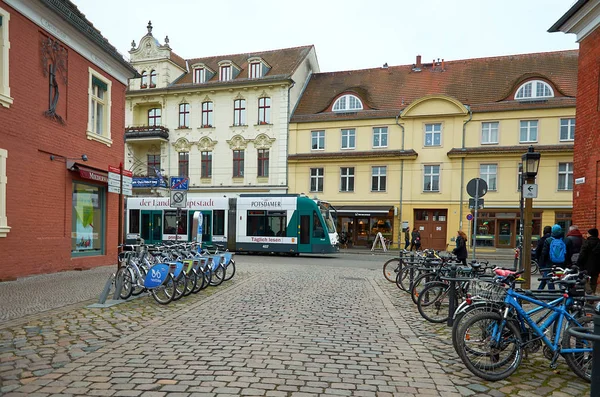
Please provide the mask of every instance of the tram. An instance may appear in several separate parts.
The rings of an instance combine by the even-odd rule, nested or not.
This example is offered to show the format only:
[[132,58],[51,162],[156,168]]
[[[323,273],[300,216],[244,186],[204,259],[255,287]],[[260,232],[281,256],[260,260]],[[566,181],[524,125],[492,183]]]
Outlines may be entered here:
[[206,197],[188,193],[187,206],[179,210],[179,219],[176,209],[170,207],[170,197],[131,197],[127,199],[125,225],[128,239],[142,238],[147,244],[158,244],[171,241],[194,241],[196,236],[192,228],[195,211],[202,211],[202,244],[218,243],[225,245],[230,251],[245,252],[260,252],[297,254],[304,253],[316,253],[323,254],[339,252],[338,235],[335,228],[335,210],[328,202],[295,194],[243,194],[238,197]]

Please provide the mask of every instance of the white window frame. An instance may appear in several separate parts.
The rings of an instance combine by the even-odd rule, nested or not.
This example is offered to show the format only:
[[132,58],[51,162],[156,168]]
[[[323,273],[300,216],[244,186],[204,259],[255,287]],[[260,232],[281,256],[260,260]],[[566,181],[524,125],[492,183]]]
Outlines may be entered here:
[[230,64],[219,65],[219,80],[222,81],[230,81],[232,78],[232,70],[233,66],[234,65]]
[[10,47],[9,34],[9,30],[10,14],[4,9],[0,7],[0,16],[2,20],[2,25],[0,25],[0,105],[9,108],[13,103],[14,99],[10,96],[9,73],[9,51]]
[[[372,145],[373,143],[373,148],[384,148],[388,147],[388,127],[373,127],[373,138]],[[385,137],[385,145],[382,144],[383,137]],[[377,145],[376,142],[376,137],[377,139]]]
[[[355,167],[340,167],[340,192],[354,192],[355,182]],[[344,179],[346,182],[346,188],[344,191],[343,187],[343,183]],[[349,189],[350,183],[351,180],[352,182],[352,189]]]
[[[498,179],[498,164],[492,163],[486,163],[484,164],[480,164],[480,178],[486,181],[489,191],[497,191]],[[494,181],[494,185],[490,184],[490,179],[493,175]]]
[[[88,139],[98,141],[110,147],[112,145],[111,132],[111,114],[112,100],[111,96],[112,90],[112,82],[93,69],[88,67],[89,76],[88,89],[88,122],[86,134]],[[101,134],[96,133],[94,123],[92,120],[92,115],[93,101],[100,101],[94,94],[93,89],[93,82],[92,84],[93,77],[94,77],[105,83],[107,87],[106,95],[104,104],[105,106],[104,119],[105,131]]]
[[[310,144],[311,150],[325,150],[325,130],[314,130],[316,131],[311,131],[311,142]],[[317,144],[317,148],[313,148],[313,142],[316,138]],[[323,147],[320,147],[321,138],[323,143]]]
[[[532,80],[526,82],[519,87],[516,92],[515,96],[515,100],[528,100],[544,98],[549,98],[554,97],[554,92],[551,86],[547,83],[541,80]],[[538,95],[538,86],[542,85],[544,92],[547,87],[550,94],[546,96],[543,92],[542,95]],[[527,89],[530,90],[529,94],[526,93]]]
[[[346,94],[337,99],[332,107],[332,111],[337,112],[346,112],[350,111],[351,112],[363,109],[363,105],[361,100],[357,96],[350,94]],[[354,103],[354,107],[350,105],[351,99]]]
[[194,73],[193,75],[194,83],[197,84],[205,83],[206,79],[206,68],[202,67],[198,67],[194,68]]
[[[439,193],[441,190],[441,164],[425,164],[423,170],[423,185],[422,185],[424,193]],[[438,186],[438,190],[433,190],[433,181],[435,176],[437,176]],[[425,188],[426,184],[426,178],[429,178],[429,182],[432,189],[426,190]],[[437,173],[435,173],[433,167],[437,167]],[[428,171],[428,167],[432,167],[430,168],[428,173]]]
[[251,61],[249,65],[249,77],[250,79],[261,78],[262,76],[262,62],[258,61]]
[[[484,145],[499,144],[499,122],[482,122],[481,131],[481,144]],[[493,139],[493,135],[495,131],[495,139]]]
[[[372,166],[371,188],[371,192],[386,192],[387,190],[387,166]],[[377,178],[377,189],[373,189],[373,182],[374,178]],[[385,182],[384,181],[385,188],[381,189],[382,181],[382,177]],[[377,172],[376,174],[376,170],[377,168]]]
[[[520,120],[519,127],[519,142],[522,143],[534,143],[538,141],[539,131],[539,120]],[[527,123],[526,128],[526,140],[522,140],[522,135],[521,133],[523,129],[523,123]],[[531,124],[535,122],[535,139],[531,139],[531,133],[532,129]]]
[[[356,148],[356,130],[352,128],[347,128],[349,129],[342,129],[341,132],[341,149],[344,150],[351,150]],[[351,140],[352,142],[353,140],[352,145],[351,144]]]
[[[442,134],[443,128],[442,123],[428,123],[424,124],[424,147],[441,147],[442,145]],[[427,135],[430,134],[431,136],[431,144],[427,146]],[[439,144],[435,144],[435,136],[439,134]],[[428,126],[432,126],[432,131],[427,131]],[[435,129],[435,126],[439,126],[439,131]]]
[[[317,167],[315,168],[310,168],[310,174],[309,172],[310,177],[309,184],[310,184],[309,188],[310,192],[323,192],[324,190],[324,168],[322,167]],[[315,181],[315,190],[312,190],[313,180]],[[319,181],[321,181],[321,188],[319,191]],[[315,171],[314,176],[313,174],[313,170]]]
[[[558,175],[557,179],[558,185],[558,191],[573,191],[573,162],[562,162],[558,164]],[[561,176],[564,176],[564,181],[561,187]],[[565,165],[565,170],[561,172],[561,166]],[[569,180],[570,182],[570,189],[569,186]]]
[[[573,118],[561,118],[559,124],[559,141],[563,142],[567,142],[574,141],[575,137],[575,126],[576,128],[575,120],[574,116]],[[563,127],[567,127],[567,137],[563,139]]]
[[6,209],[7,199],[7,163],[8,151],[0,148],[0,238],[7,237],[7,235],[10,231],[11,227],[8,226],[8,222]]

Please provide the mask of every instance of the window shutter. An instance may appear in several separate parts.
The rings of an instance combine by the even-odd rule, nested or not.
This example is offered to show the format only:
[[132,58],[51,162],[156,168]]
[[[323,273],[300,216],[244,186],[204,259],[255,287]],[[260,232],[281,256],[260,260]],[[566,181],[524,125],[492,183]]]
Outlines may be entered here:
[[100,88],[105,91],[108,91],[108,85],[101,80],[94,76],[92,76],[92,85],[98,86]]

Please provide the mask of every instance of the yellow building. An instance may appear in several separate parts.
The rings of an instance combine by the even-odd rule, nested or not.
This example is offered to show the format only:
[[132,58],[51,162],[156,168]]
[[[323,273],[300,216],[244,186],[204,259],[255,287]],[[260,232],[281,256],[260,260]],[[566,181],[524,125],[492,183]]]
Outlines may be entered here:
[[466,186],[469,180],[479,177],[487,181],[488,191],[478,217],[476,239],[477,246],[514,247],[519,230],[520,205],[519,168],[521,157],[531,144],[542,155],[537,180],[539,188],[538,198],[534,200],[533,235],[538,236],[544,226],[559,223],[569,227],[572,208],[573,171],[573,151],[577,65],[577,51],[552,52],[423,64],[419,55],[414,65],[317,74],[312,76],[291,120],[288,158],[290,193],[305,193],[330,201],[338,211],[338,231],[348,233],[351,246],[369,246],[378,232],[404,247],[404,236],[400,226],[419,229],[423,247],[441,249],[452,248],[457,229],[471,234],[474,226],[466,217],[471,213]]

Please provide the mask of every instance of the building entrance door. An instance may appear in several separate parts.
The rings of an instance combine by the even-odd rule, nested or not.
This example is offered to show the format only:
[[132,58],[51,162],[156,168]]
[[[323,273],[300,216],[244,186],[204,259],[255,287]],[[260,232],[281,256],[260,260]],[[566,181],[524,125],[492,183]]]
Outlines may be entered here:
[[421,238],[421,248],[424,249],[426,248],[438,250],[446,250],[447,246],[446,242],[447,238],[447,209],[419,209],[414,211],[415,227],[419,231]]
[[497,220],[497,227],[498,233],[496,246],[499,248],[511,248],[515,246],[514,238],[515,234],[515,220]]

